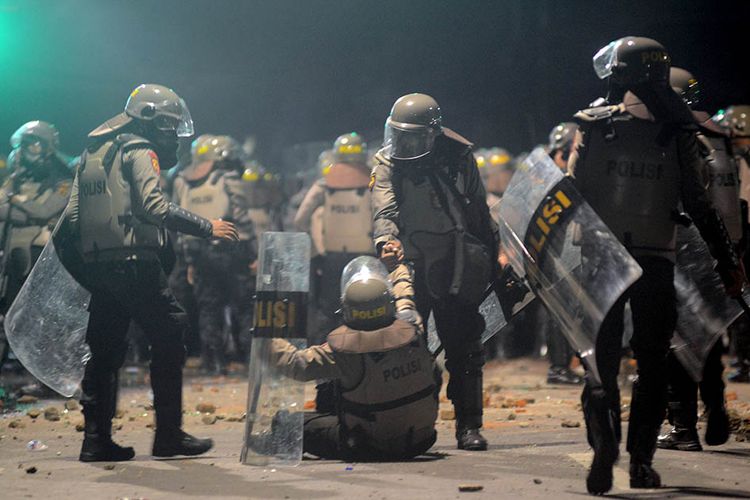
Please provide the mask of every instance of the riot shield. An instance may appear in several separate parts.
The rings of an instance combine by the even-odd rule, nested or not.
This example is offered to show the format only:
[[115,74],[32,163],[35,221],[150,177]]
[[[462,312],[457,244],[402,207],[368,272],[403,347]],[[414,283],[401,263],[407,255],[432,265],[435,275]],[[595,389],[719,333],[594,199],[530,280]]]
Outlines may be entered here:
[[564,175],[541,148],[536,148],[517,168],[505,193],[499,210],[501,243],[516,274],[523,279],[542,302],[596,380],[600,381],[595,355],[596,338],[604,318],[621,296],[642,274],[641,268]]
[[72,397],[77,390],[83,377],[85,365],[91,354],[85,340],[85,336],[89,317],[88,306],[90,295],[68,272],[59,259],[53,239],[50,239],[6,315],[4,325],[9,344],[16,356],[28,371],[47,386],[66,397]]
[[[673,352],[693,379],[697,382],[701,380],[706,359],[714,344],[726,330],[728,326],[741,315],[742,309],[738,302],[728,297],[721,280],[715,269],[715,263],[706,244],[695,227],[678,227],[677,246],[677,265],[675,269],[675,285],[678,301],[678,319],[676,329],[672,339]],[[750,291],[745,291],[743,295],[746,302],[750,297]]]
[[245,434],[241,457],[241,463],[264,466],[271,465],[298,465],[302,458],[303,430],[304,384],[284,376],[271,362],[271,344],[273,338],[282,337],[288,339],[296,348],[305,348],[307,294],[309,290],[310,258],[310,239],[306,233],[276,232],[264,232],[261,239],[255,303],[255,313],[249,372],[248,401]]

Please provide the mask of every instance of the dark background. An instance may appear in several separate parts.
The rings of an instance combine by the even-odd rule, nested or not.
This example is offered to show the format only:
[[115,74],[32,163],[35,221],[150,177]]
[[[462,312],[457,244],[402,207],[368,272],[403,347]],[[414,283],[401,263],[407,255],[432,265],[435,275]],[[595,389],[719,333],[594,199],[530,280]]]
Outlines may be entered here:
[[240,139],[250,133],[258,136],[260,157],[273,169],[285,147],[300,142],[334,139],[340,133],[359,129],[373,144],[382,141],[382,125],[395,98],[412,91],[431,93],[443,108],[444,122],[481,146],[501,145],[517,153],[545,140],[555,122],[563,121],[605,91],[592,70],[591,56],[608,41],[627,35],[649,36],[662,42],[671,53],[674,65],[691,69],[702,82],[709,111],[734,103],[750,102],[750,88],[741,67],[750,61],[747,44],[750,21],[750,2],[676,0],[672,1],[476,0],[265,0],[0,0],[0,141],[0,152],[7,153],[7,139],[20,124],[36,118],[51,121],[60,128],[64,150],[75,154],[83,148],[87,131],[121,110],[131,89],[141,82],[163,83],[175,89],[188,102],[198,133],[229,133]]

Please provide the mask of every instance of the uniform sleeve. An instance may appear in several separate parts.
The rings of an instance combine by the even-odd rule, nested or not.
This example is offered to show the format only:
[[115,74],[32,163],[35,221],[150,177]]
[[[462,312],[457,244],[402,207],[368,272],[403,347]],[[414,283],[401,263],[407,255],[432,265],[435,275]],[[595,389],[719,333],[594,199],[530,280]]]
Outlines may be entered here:
[[414,300],[415,295],[414,286],[414,276],[411,268],[407,265],[402,263],[395,268],[389,275],[389,279],[393,285],[393,291],[395,302],[395,307],[398,317],[415,325],[421,330],[423,329],[423,322],[421,317],[417,311],[416,304]]
[[[465,194],[468,198],[472,207],[476,211],[474,215],[479,223],[472,232],[494,252],[498,251],[500,239],[498,226],[490,214],[487,199],[486,191],[481,179],[474,155],[469,153],[466,160],[466,166],[465,170],[466,180]],[[493,261],[496,260],[496,252],[493,256]],[[468,221],[471,226],[473,221]]]
[[304,349],[297,349],[285,339],[272,339],[271,352],[271,363],[279,369],[286,376],[298,381],[311,381],[317,379],[332,379],[341,378],[342,374],[339,367],[336,363],[333,351],[328,344],[317,345]]
[[377,248],[385,242],[399,238],[399,230],[398,226],[399,216],[399,209],[392,182],[392,168],[384,164],[380,163],[373,168],[372,175],[373,177],[371,191],[372,191],[373,237],[375,247]]
[[155,152],[149,149],[135,149],[124,153],[123,162],[124,173],[130,179],[133,195],[133,212],[135,216],[146,222],[175,231],[209,239],[212,233],[211,222],[170,202],[160,187],[159,168],[158,158]]
[[299,231],[310,233],[312,222],[314,211],[325,203],[325,188],[320,184],[316,182],[307,192],[294,217],[294,226]]
[[698,140],[694,131],[688,129],[677,131],[677,141],[678,155],[681,167],[680,184],[681,198],[684,208],[690,216],[707,244],[712,255],[719,263],[721,269],[739,269],[739,261],[732,244],[731,239],[721,218],[713,206],[703,183],[702,176],[705,166],[703,157],[700,153]]

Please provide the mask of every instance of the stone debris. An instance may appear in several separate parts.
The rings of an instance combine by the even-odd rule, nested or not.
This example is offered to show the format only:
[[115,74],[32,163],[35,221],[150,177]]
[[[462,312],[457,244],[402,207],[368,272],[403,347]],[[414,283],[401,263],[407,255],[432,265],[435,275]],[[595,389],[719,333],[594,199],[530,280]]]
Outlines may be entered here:
[[578,421],[564,420],[560,425],[564,428],[579,428],[582,426],[581,425],[580,421]]
[[41,410],[37,408],[32,408],[28,410],[27,409],[26,416],[27,414],[30,418],[35,419],[41,414]]
[[85,425],[83,421],[81,420],[80,420],[76,422],[75,426],[75,430],[78,432],[83,432],[85,429]]
[[18,429],[22,429],[25,428],[25,424],[20,420],[18,419],[14,419],[16,420],[12,420],[8,425],[8,428]]
[[44,418],[49,421],[59,421],[61,417],[60,415],[60,411],[57,407],[51,406],[44,409]]
[[196,406],[196,411],[203,413],[213,414],[216,410],[216,406],[210,403],[202,402],[203,403],[198,403]]
[[441,409],[440,412],[440,419],[443,420],[455,420],[456,416],[455,417],[455,412],[453,408],[449,408],[445,409]]
[[483,485],[475,484],[463,484],[458,486],[459,493],[460,492],[478,492],[483,490]]
[[66,401],[64,405],[67,410],[70,411],[74,411],[80,409],[80,405],[77,401],[73,399],[70,399]]
[[17,399],[17,404],[33,404],[37,402],[38,398],[34,396],[30,395],[24,395]]
[[216,423],[217,419],[216,415],[208,414],[207,414],[202,417],[202,422],[207,425],[212,425]]
[[34,474],[39,470],[34,466],[32,466],[27,468],[26,467],[25,472],[28,474]]

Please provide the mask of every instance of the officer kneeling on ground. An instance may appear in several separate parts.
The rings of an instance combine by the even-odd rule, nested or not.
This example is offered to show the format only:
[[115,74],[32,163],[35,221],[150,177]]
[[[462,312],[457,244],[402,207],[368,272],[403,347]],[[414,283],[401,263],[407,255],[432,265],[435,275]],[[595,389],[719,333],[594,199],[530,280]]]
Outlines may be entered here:
[[329,390],[318,394],[316,411],[305,414],[304,451],[322,458],[364,461],[413,458],[426,452],[436,441],[436,423],[441,376],[426,346],[420,318],[411,299],[413,295],[410,272],[405,265],[400,265],[389,275],[384,266],[374,257],[362,256],[350,262],[344,270],[342,277],[342,307],[345,324],[330,333],[325,344],[299,350],[283,339],[275,339],[273,344],[274,362],[288,376],[298,380],[331,379]]
[[145,333],[151,348],[150,370],[156,420],[156,429],[152,455],[159,457],[202,454],[213,446],[211,439],[198,439],[182,431],[182,370],[185,353],[183,338],[186,314],[168,287],[165,272],[173,258],[166,229],[206,238],[238,240],[237,231],[231,223],[218,220],[209,221],[168,202],[159,186],[160,161],[167,165],[176,163],[178,137],[193,135],[192,121],[184,101],[170,89],[159,85],[141,85],[131,93],[124,112],[106,122],[89,134],[91,143],[84,152],[72,190],[64,221],[54,238],[63,252],[63,261],[76,279],[91,292],[90,311],[86,340],[91,351],[82,383],[85,430],[80,460],[85,462],[130,460],[134,455],[133,448],[119,446],[111,440],[111,421],[116,411],[119,367],[123,364],[127,348],[126,334],[132,318]]

